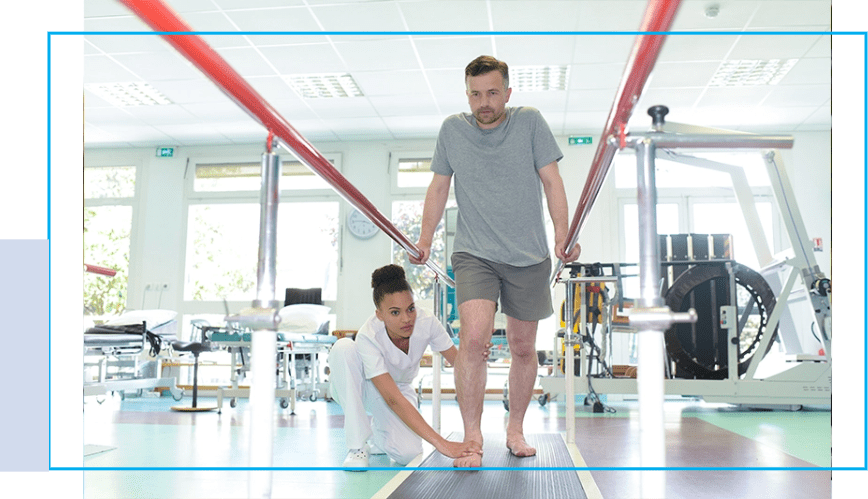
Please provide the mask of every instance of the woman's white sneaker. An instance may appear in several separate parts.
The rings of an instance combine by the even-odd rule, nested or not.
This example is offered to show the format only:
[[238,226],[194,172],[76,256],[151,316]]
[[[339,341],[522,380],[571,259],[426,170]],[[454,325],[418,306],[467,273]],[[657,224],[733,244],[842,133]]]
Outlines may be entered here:
[[[369,454],[367,443],[362,449],[350,449],[343,463],[343,467],[348,468],[368,468]],[[365,470],[356,470],[360,472]]]

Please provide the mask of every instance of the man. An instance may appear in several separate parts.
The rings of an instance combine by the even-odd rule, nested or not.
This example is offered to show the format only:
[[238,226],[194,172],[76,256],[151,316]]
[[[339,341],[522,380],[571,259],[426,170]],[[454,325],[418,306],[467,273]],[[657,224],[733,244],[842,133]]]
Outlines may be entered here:
[[[580,246],[567,250],[568,210],[565,192],[557,163],[563,156],[546,122],[535,108],[506,106],[511,94],[507,64],[489,56],[480,56],[465,68],[465,83],[471,114],[462,113],[447,117],[441,128],[431,165],[434,175],[426,195],[420,238],[417,244],[421,254],[411,262],[423,265],[429,256],[434,231],[443,215],[453,175],[459,211],[452,264],[455,275],[461,343],[455,366],[456,392],[465,427],[464,439],[482,444],[481,419],[488,367],[481,354],[492,335],[498,300],[507,319],[507,338],[512,358],[509,375],[509,417],[506,442],[510,452],[519,457],[534,456],[537,450],[526,443],[523,432],[523,421],[537,376],[536,335],[538,321],[553,314],[549,284],[551,266],[543,216],[543,190],[555,231],[555,256],[566,262],[577,260]],[[455,458],[456,467],[481,467],[481,454]]]

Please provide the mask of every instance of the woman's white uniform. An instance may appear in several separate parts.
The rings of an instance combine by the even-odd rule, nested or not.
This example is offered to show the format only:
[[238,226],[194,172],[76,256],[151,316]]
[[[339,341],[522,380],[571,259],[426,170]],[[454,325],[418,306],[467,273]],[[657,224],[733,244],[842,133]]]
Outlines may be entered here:
[[[369,438],[391,458],[401,465],[407,464],[422,451],[422,439],[400,419],[398,415],[390,409],[370,379],[379,375],[389,373],[406,399],[416,406],[416,393],[411,384],[418,373],[420,361],[429,344],[434,351],[442,352],[453,346],[453,342],[441,324],[428,312],[418,309],[413,333],[410,337],[408,353],[404,353],[389,339],[384,323],[374,315],[369,318],[358,332],[355,339],[342,338],[333,345],[328,358],[330,370],[330,395],[342,406],[345,416],[344,427],[348,449],[362,448]],[[366,411],[373,416],[373,424],[369,423]]]

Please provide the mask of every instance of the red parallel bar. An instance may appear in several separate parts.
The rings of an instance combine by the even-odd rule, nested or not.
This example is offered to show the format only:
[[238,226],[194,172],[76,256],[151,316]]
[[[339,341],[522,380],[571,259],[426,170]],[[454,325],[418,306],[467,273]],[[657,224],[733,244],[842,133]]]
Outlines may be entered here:
[[84,264],[84,271],[86,272],[104,275],[112,277],[116,275],[117,271],[113,269],[88,264]]
[[[323,179],[348,202],[363,213],[384,232],[414,257],[419,255],[418,248],[401,232],[312,145],[298,132],[218,54],[198,36],[193,34],[160,35],[203,72],[234,101],[281,140],[298,158]],[[189,32],[193,29],[171,9],[160,0],[120,0],[156,32]],[[448,283],[453,281],[432,262],[428,265]]]
[[[581,230],[605,180],[613,158],[618,149],[609,139],[613,137],[619,137],[625,130],[630,117],[658,57],[666,35],[643,34],[636,37],[632,50],[596,152],[582,193],[567,234],[568,248],[576,244]],[[680,0],[649,0],[639,31],[648,32],[668,32],[680,4]],[[553,282],[564,266],[561,261],[552,278]]]

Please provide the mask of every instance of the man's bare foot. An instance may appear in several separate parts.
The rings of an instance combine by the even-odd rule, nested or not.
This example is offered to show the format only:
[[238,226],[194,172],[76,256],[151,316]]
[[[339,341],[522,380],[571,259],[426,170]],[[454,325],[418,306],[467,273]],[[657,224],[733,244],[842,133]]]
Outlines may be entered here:
[[518,436],[508,437],[506,443],[507,447],[512,454],[517,457],[528,457],[536,455],[536,449],[528,445],[523,436],[524,435],[516,435]]
[[478,454],[472,454],[472,455],[456,458],[453,462],[453,466],[457,468],[464,468],[481,467],[482,463],[482,455]]

